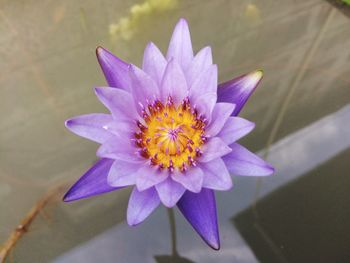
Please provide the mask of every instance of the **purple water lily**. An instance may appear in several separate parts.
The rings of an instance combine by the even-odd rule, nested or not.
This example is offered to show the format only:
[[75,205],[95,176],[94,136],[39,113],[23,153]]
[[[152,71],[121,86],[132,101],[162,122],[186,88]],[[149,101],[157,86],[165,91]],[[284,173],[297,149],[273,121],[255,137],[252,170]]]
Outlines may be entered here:
[[220,247],[214,190],[229,190],[232,186],[232,180],[230,175],[263,176],[272,174],[274,170],[272,166],[236,142],[255,128],[253,123],[237,116],[249,97],[255,89],[262,77],[262,71],[255,71],[217,86],[217,66],[213,64],[210,47],[205,47],[194,56],[187,22],[182,18],[176,26],[172,36],[166,58],[152,42],[145,49],[142,69],[123,61],[101,47],[97,48],[97,56],[109,87],[97,87],[95,92],[100,101],[107,107],[111,114],[96,113],[79,116],[66,121],[67,128],[76,134],[102,144],[97,151],[97,156],[102,158],[74,184],[64,197],[64,201],[71,201],[119,189],[128,186],[134,186],[129,201],[127,212],[127,221],[129,225],[137,225],[146,219],[161,203],[170,208],[176,205],[188,221],[208,245],[215,249]]

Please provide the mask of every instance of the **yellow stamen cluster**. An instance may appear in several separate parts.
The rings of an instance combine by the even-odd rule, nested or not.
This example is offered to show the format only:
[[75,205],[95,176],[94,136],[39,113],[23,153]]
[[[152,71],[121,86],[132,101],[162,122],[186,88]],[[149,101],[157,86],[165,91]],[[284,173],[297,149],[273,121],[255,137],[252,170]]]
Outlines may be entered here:
[[140,149],[140,154],[144,157],[150,159],[151,164],[158,166],[162,169],[167,168],[171,172],[176,168],[182,171],[186,171],[187,167],[196,165],[195,159],[202,154],[200,148],[206,140],[204,130],[206,121],[202,116],[198,116],[197,110],[191,108],[189,100],[186,98],[180,105],[175,106],[170,96],[165,104],[157,100],[143,109],[143,121],[137,123],[139,131],[135,135],[136,144]]

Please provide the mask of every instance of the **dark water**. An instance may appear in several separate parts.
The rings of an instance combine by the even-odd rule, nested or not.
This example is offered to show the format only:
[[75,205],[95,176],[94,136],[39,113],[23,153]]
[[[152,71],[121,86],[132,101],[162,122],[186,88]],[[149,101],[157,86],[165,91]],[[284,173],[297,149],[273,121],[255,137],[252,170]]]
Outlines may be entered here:
[[111,50],[124,59],[140,65],[144,46],[151,39],[165,52],[173,26],[181,16],[189,20],[195,51],[208,44],[213,47],[214,61],[218,64],[221,81],[258,68],[264,69],[265,77],[241,115],[257,123],[255,131],[241,142],[264,156],[278,169],[275,176],[261,180],[250,177],[234,177],[235,186],[231,191],[217,193],[217,199],[222,248],[217,252],[207,247],[176,210],[177,255],[172,255],[171,235],[166,209],[160,208],[141,225],[135,228],[128,227],[124,219],[129,189],[69,204],[53,201],[36,218],[29,230],[17,244],[12,254],[13,262],[92,262],[248,262],[350,262],[350,252],[350,164],[350,19],[323,0],[246,1],[230,0],[207,1],[195,0],[102,1],[2,0],[0,8],[0,242],[4,242],[39,198],[49,190],[62,183],[75,181],[95,160],[96,144],[70,134],[63,126],[64,120],[72,116],[105,110],[95,97],[91,88],[105,84],[94,54],[95,46],[101,45]]

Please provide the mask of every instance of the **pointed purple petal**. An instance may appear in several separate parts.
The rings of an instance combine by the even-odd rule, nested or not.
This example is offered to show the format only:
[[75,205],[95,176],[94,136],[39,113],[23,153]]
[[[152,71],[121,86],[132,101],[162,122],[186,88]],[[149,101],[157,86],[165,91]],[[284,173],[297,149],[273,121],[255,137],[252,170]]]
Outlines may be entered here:
[[160,200],[156,191],[153,187],[149,189],[141,192],[135,187],[134,187],[129,200],[127,211],[127,222],[130,226],[134,226],[144,221],[160,204]]
[[232,115],[234,116],[238,115],[242,108],[257,86],[262,79],[263,73],[260,69],[253,72],[239,77],[219,85],[217,93],[218,93],[218,102],[227,102],[236,104],[236,107]]
[[254,129],[255,125],[254,123],[239,117],[230,117],[227,121],[224,126],[220,132],[217,136],[221,138],[228,146],[246,135]]
[[167,62],[163,55],[156,45],[154,43],[150,42],[146,47],[144,53],[142,69],[160,86],[161,81],[163,77],[164,72]]
[[213,93],[206,93],[192,99],[194,107],[195,107],[200,115],[204,115],[210,122],[211,118],[212,112],[217,100],[217,96],[216,93],[212,92]]
[[191,87],[194,81],[195,80],[212,65],[212,57],[211,48],[209,47],[205,47],[198,52],[192,61],[188,69],[185,73],[186,74],[189,87]]
[[189,95],[190,99],[195,102],[195,98],[203,94],[210,93],[217,93],[218,79],[217,65],[210,65],[208,69],[204,71],[194,80],[192,85],[190,86]]
[[143,158],[137,153],[137,149],[133,142],[127,137],[117,136],[117,135],[112,138],[113,139],[108,140],[101,145],[98,149],[96,154],[100,157],[113,159],[125,161],[130,162],[139,162],[143,160]]
[[94,164],[77,182],[73,185],[65,195],[62,201],[68,202],[108,192],[119,189],[122,187],[114,187],[110,186],[107,182],[107,176],[111,166],[112,166],[114,160],[106,159],[101,159]]
[[125,161],[118,160],[113,162],[113,164],[110,169],[107,179],[108,183],[112,186],[117,187],[126,186],[136,184],[136,180],[137,176],[136,172],[140,167],[143,163],[138,164],[138,163],[125,162]]
[[137,174],[136,185],[139,191],[143,191],[166,180],[169,174],[165,171],[160,171],[157,167],[146,164],[137,171],[136,174]]
[[188,94],[188,90],[187,83],[185,76],[180,66],[177,62],[176,59],[171,59],[167,65],[164,74],[161,84],[161,95],[163,102],[164,100],[165,102],[169,95],[173,98],[175,103],[177,104],[181,102]]
[[203,187],[215,190],[228,190],[232,188],[232,180],[230,175],[227,169],[225,164],[221,158],[219,158],[209,162],[201,164],[201,167],[204,173],[204,176]]
[[220,243],[217,219],[216,204],[214,192],[213,190],[203,188],[201,192],[196,194],[191,192],[187,191],[180,200],[177,205],[184,216],[196,231],[209,246],[216,250],[220,250]]
[[170,208],[174,206],[182,196],[186,190],[182,185],[176,182],[169,177],[166,180],[156,185],[155,187],[158,193],[159,197],[161,201],[166,207]]
[[113,87],[120,88],[129,91],[130,89],[130,79],[128,74],[128,70],[129,64],[116,57],[112,53],[105,49],[101,47],[97,47],[96,52],[97,57],[108,84],[108,86]]
[[80,136],[96,142],[101,143],[113,137],[114,135],[106,129],[107,125],[113,120],[111,115],[107,114],[99,114],[88,114],[75,117],[67,120],[65,124],[68,129],[74,133]]
[[230,172],[236,175],[255,176],[265,176],[270,175],[274,173],[274,168],[269,164],[253,153],[248,150],[242,146],[235,143],[230,145],[232,152],[227,155],[223,157],[223,159],[229,171]]
[[228,118],[229,118],[235,107],[235,104],[227,103],[217,103],[214,107],[212,114],[212,120],[209,126],[208,126],[206,134],[207,134],[212,137],[218,134],[224,126]]
[[187,22],[185,19],[180,19],[175,28],[171,38],[167,54],[167,58],[169,61],[172,57],[174,58],[178,61],[181,66],[183,70],[186,70],[193,58],[193,52],[190,34]]
[[180,171],[175,171],[171,174],[171,178],[185,187],[189,191],[197,193],[201,191],[203,183],[203,179],[204,175],[202,170],[198,167],[191,167],[185,172],[187,173],[178,172]]
[[99,87],[95,88],[95,92],[100,101],[109,109],[115,119],[120,120],[135,120],[138,115],[134,106],[132,95],[128,92],[121,89],[108,87]]
[[146,73],[144,71],[133,65],[131,65],[130,69],[129,74],[131,78],[132,86],[132,92],[134,99],[135,104],[139,113],[142,109],[139,104],[142,104],[144,108],[145,107],[157,98],[159,98],[160,92],[159,93],[159,88],[155,81]]
[[209,141],[205,144],[204,144],[202,148],[203,154],[198,160],[201,162],[208,162],[212,160],[216,159],[227,154],[231,152],[231,150],[220,138],[216,137],[209,139]]

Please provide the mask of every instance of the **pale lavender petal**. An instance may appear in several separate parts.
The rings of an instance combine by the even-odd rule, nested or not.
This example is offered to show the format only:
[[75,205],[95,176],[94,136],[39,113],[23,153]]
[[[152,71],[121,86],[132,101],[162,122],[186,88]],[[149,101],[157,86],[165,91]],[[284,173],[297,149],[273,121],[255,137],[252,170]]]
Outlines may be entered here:
[[218,102],[227,102],[236,104],[236,107],[232,115],[234,116],[238,115],[242,108],[261,80],[264,73],[260,70],[258,70],[253,72],[239,77],[224,83],[220,84],[217,91],[218,95]]
[[136,173],[137,174],[136,185],[139,191],[143,191],[162,182],[168,178],[168,172],[166,171],[160,171],[157,167],[147,164],[140,168]]
[[207,129],[206,134],[207,134],[212,137],[218,134],[224,126],[228,118],[229,118],[235,107],[235,104],[227,103],[217,103],[214,107],[212,114],[212,120],[210,124]]
[[194,81],[195,80],[212,65],[212,57],[211,48],[209,47],[205,47],[198,52],[192,61],[188,69],[185,73],[186,74],[189,87],[191,87]]
[[136,148],[136,145],[132,142],[130,138],[116,135],[116,136],[109,140],[103,143],[98,149],[96,154],[100,157],[113,159],[125,161],[130,162],[139,162],[143,160],[143,159],[138,152],[138,148]]
[[213,92],[211,93],[206,93],[192,99],[193,103],[194,106],[200,115],[204,115],[207,119],[209,122],[211,119],[212,112],[217,100],[217,94]]
[[216,250],[220,250],[220,241],[218,228],[215,195],[213,190],[203,188],[200,193],[194,193],[187,191],[179,201],[177,205],[184,216],[196,231],[209,246]]
[[189,167],[189,169],[184,173],[178,171],[174,171],[171,175],[171,178],[182,185],[188,190],[196,193],[200,192],[201,188],[202,188],[203,180],[204,175],[202,170],[198,167]]
[[201,164],[201,167],[204,173],[204,176],[203,187],[215,190],[228,190],[232,188],[232,180],[230,175],[227,169],[225,164],[221,158],[219,158],[209,162]]
[[171,96],[176,104],[180,103],[188,94],[188,90],[187,83],[185,76],[180,66],[175,59],[171,59],[167,65],[164,74],[161,84],[161,95],[162,101],[166,101],[169,95],[170,96]]
[[101,159],[94,164],[69,190],[64,196],[63,201],[68,202],[97,195],[115,190],[122,188],[120,187],[114,187],[110,186],[107,182],[107,176],[110,169],[113,163],[113,160],[107,159]]
[[204,144],[202,148],[203,154],[200,158],[198,158],[199,161],[204,163],[221,157],[231,152],[231,148],[226,145],[221,139],[217,137],[212,137],[214,138],[209,139],[207,143]]
[[111,87],[115,87],[123,89],[129,91],[130,89],[130,79],[128,74],[128,70],[129,64],[116,57],[112,53],[105,49],[101,47],[97,47],[96,52],[97,57],[108,84]]
[[114,120],[103,127],[106,129],[106,130],[115,135],[121,136],[125,136],[130,137],[130,134],[135,130],[136,124],[134,120]]
[[161,201],[166,207],[170,208],[174,206],[182,196],[186,190],[182,185],[176,182],[169,177],[166,180],[156,185],[155,187],[158,193],[159,197]]
[[164,72],[167,62],[163,55],[156,45],[154,43],[150,42],[146,47],[144,53],[142,69],[151,77],[153,78],[156,83],[160,86],[161,81],[163,77]]
[[255,176],[265,176],[270,175],[274,173],[274,168],[269,164],[253,153],[248,150],[242,146],[235,143],[230,145],[232,152],[227,155],[223,157],[223,159],[229,171],[230,172],[236,175]]
[[193,58],[193,52],[191,40],[190,33],[187,22],[184,18],[180,19],[176,26],[172,35],[167,54],[167,58],[169,61],[172,57],[174,58],[178,61],[181,66],[183,70],[186,70]]
[[108,87],[99,87],[95,88],[95,92],[100,101],[109,109],[115,119],[120,120],[135,120],[138,116],[134,104],[133,99],[131,94],[121,89]]
[[106,126],[113,120],[111,115],[107,114],[101,114],[95,113],[97,114],[88,114],[79,116],[69,119],[65,123],[66,127],[71,131],[76,134],[85,138],[101,143],[113,137],[113,134],[106,129]]
[[134,226],[144,221],[160,204],[160,200],[156,191],[153,187],[149,189],[141,192],[135,187],[134,187],[129,200],[127,211],[127,221],[130,226]]
[[131,65],[129,73],[131,77],[132,85],[132,92],[134,99],[135,104],[137,107],[138,113],[142,111],[140,104],[144,107],[146,107],[146,106],[157,98],[159,98],[160,92],[158,86],[154,80],[146,73],[144,71],[133,65]]
[[132,162],[134,163],[118,160],[116,160],[111,167],[107,178],[108,183],[112,186],[117,187],[132,185],[136,184],[136,180],[137,176],[136,172],[141,166],[145,162],[136,163]]
[[193,82],[193,84],[188,88],[190,88],[189,92],[189,96],[192,100],[199,96],[203,94],[210,93],[217,93],[218,79],[217,65],[211,65],[211,66],[200,74]]
[[238,140],[246,135],[254,129],[255,125],[254,123],[242,118],[238,117],[230,117],[226,122],[224,126],[220,132],[217,136],[221,138],[227,145],[229,145]]

